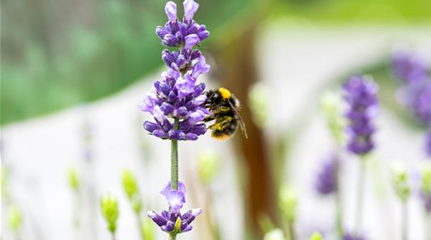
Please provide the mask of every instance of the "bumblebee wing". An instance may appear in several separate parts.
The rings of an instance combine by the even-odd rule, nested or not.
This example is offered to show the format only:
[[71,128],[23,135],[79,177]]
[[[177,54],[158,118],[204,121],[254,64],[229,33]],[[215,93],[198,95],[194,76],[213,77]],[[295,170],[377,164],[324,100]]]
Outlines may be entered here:
[[233,110],[238,117],[239,118],[239,122],[241,130],[246,139],[248,139],[248,135],[246,129],[245,124],[241,116],[235,106],[233,106],[233,104],[229,101],[228,101],[232,110]]

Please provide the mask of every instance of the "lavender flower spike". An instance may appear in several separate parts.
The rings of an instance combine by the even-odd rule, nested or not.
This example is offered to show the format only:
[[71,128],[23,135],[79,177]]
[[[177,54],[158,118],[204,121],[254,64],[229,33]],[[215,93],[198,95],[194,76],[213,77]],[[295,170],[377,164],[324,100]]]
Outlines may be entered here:
[[349,140],[347,148],[351,152],[358,155],[365,155],[374,149],[375,145],[372,137],[376,129],[373,123],[373,118],[378,114],[378,103],[377,96],[378,87],[373,81],[362,76],[354,76],[347,81],[344,86],[344,97],[348,105],[348,109],[345,116],[349,119],[349,125],[347,129]]
[[171,189],[171,183],[168,184],[160,193],[166,197],[169,207],[169,211],[165,210],[160,214],[150,210],[147,214],[161,229],[163,231],[170,233],[175,232],[175,234],[191,231],[192,229],[191,223],[195,220],[196,217],[202,213],[202,209],[192,209],[182,215],[180,211],[186,202],[185,196],[186,192],[186,187],[182,182],[178,182],[178,190]]
[[318,193],[322,195],[328,195],[333,193],[337,191],[337,174],[339,162],[335,155],[332,154],[323,164],[320,171],[317,176],[316,181],[315,187]]
[[199,136],[205,134],[207,129],[203,121],[208,116],[211,114],[203,105],[206,100],[206,95],[203,93],[205,89],[205,84],[197,81],[199,76],[209,71],[210,67],[206,62],[205,58],[200,51],[193,49],[209,36],[209,34],[204,25],[198,24],[192,19],[199,6],[194,0],[188,0],[184,1],[185,14],[182,22],[177,19],[177,7],[175,3],[169,2],[166,4],[165,11],[169,21],[162,27],[160,26],[156,28],[156,32],[164,45],[170,47],[177,47],[177,51],[172,51],[165,49],[162,53],[162,58],[169,69],[162,73],[160,80],[155,81],[153,88],[147,94],[143,102],[139,107],[141,111],[150,113],[154,117],[154,121],[148,121],[144,122],[143,127],[152,135],[162,139],[179,140],[197,140]]
[[427,64],[424,58],[419,54],[403,50],[404,51],[399,51],[395,52],[392,58],[392,66],[394,70],[396,77],[404,83],[409,85],[410,84],[421,81],[425,79],[427,75]]

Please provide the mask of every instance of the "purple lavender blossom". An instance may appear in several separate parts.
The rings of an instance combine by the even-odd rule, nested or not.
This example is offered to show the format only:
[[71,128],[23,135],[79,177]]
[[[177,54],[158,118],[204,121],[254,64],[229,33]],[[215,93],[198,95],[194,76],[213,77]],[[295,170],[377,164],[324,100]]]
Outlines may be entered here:
[[420,54],[406,51],[399,51],[394,54],[392,61],[393,69],[396,77],[401,81],[402,85],[400,89],[401,103],[406,106],[419,121],[426,126],[431,125],[431,79],[429,73],[429,66],[426,60]]
[[401,100],[403,105],[405,105],[412,113],[423,125],[427,126],[431,126],[431,79],[425,79],[425,80],[408,85],[404,86],[400,89],[402,98]]
[[156,32],[159,37],[164,45],[168,47],[179,47],[185,45],[187,46],[187,37],[194,36],[194,45],[198,45],[202,41],[209,37],[209,33],[206,29],[205,25],[199,25],[192,19],[197,10],[199,6],[199,4],[192,0],[184,0],[184,12],[183,23],[177,19],[177,8],[176,4],[172,2],[168,2],[166,5],[165,10],[169,20],[164,27],[160,26],[156,27]]
[[365,237],[361,235],[357,236],[355,234],[347,232],[345,232],[343,238],[343,240],[366,240],[366,238]]
[[[184,3],[185,14],[182,22],[178,21],[176,4],[170,1],[166,5],[165,10],[169,20],[166,24],[164,28],[159,26],[156,31],[163,44],[170,47],[179,47],[178,51],[163,50],[162,54],[162,58],[166,64],[170,69],[162,73],[162,78],[154,83],[154,87],[148,92],[143,102],[139,107],[143,112],[151,113],[154,118],[155,122],[145,121],[143,125],[146,130],[151,134],[162,139],[181,140],[197,140],[199,136],[205,134],[207,129],[203,121],[205,117],[212,114],[202,106],[206,99],[206,95],[203,93],[205,89],[205,83],[196,83],[199,76],[209,71],[210,67],[206,62],[205,58],[200,51],[192,49],[209,36],[209,32],[206,30],[204,25],[200,25],[194,22],[193,17],[199,6],[194,0],[185,0]],[[169,119],[170,118],[178,121],[178,127]]]
[[324,162],[317,176],[316,180],[315,187],[318,193],[322,195],[328,195],[333,193],[338,190],[337,189],[337,176],[338,166],[339,168],[338,160],[335,155],[331,154],[329,158]]
[[202,209],[192,209],[182,215],[180,211],[186,202],[185,195],[187,190],[185,186],[182,182],[178,182],[178,190],[171,189],[171,182],[161,191],[161,194],[165,196],[169,206],[169,211],[165,210],[158,214],[153,211],[149,211],[147,214],[162,230],[169,233],[175,230],[175,225],[180,219],[180,226],[179,233],[191,231],[192,229],[191,224],[198,215],[202,213]]
[[350,152],[359,155],[365,155],[374,149],[375,145],[372,137],[376,129],[373,123],[373,118],[378,114],[378,103],[377,96],[378,86],[373,81],[361,76],[353,76],[344,84],[344,98],[348,105],[348,110],[345,115],[350,121],[347,131],[349,135],[349,141],[347,147]]
[[410,84],[416,82],[421,81],[426,78],[427,74],[427,65],[424,59],[418,54],[406,51],[398,51],[393,54],[392,60],[392,65],[395,74],[397,78],[406,84]]

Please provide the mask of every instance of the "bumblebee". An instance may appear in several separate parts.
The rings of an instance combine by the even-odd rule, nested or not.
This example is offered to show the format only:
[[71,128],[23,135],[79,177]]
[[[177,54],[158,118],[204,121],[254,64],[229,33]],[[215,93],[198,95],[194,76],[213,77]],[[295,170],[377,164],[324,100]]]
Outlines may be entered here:
[[206,92],[207,98],[206,102],[204,103],[204,107],[210,111],[212,115],[208,117],[203,121],[208,122],[215,120],[215,123],[209,126],[208,129],[212,131],[211,136],[219,140],[225,140],[234,135],[238,128],[238,126],[241,128],[242,132],[246,138],[248,138],[246,130],[245,125],[239,113],[240,103],[238,99],[228,90],[224,88],[219,88],[219,89]]

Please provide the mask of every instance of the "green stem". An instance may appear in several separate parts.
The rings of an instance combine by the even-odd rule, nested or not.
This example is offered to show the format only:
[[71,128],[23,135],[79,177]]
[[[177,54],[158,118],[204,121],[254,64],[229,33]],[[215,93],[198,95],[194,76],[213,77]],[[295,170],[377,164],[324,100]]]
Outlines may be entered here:
[[[171,188],[177,190],[178,190],[178,140],[171,140]],[[174,121],[174,130],[178,130],[179,128],[179,121],[180,120],[176,119]]]
[[336,182],[335,198],[336,216],[336,227],[339,235],[339,239],[343,239],[344,232],[343,229],[343,206],[341,190],[340,183],[340,166],[341,162],[340,161],[340,157],[338,153],[341,151],[337,149],[336,159],[337,161],[337,165],[335,174]]
[[172,240],[176,240],[176,234],[170,234],[170,238],[168,239]]
[[296,240],[296,235],[294,227],[294,222],[292,221],[288,223],[288,229],[289,239],[292,240]]
[[339,236],[339,239],[343,239],[344,232],[343,231],[343,227],[342,214],[343,208],[342,203],[340,190],[338,186],[337,187],[337,191],[336,189],[335,195],[336,213],[336,225]]
[[402,222],[403,220],[402,229],[402,238],[403,240],[407,240],[408,238],[408,218],[409,214],[408,213],[408,208],[406,200],[402,205]]
[[360,236],[360,230],[362,222],[363,205],[365,186],[365,177],[366,171],[365,158],[362,158],[360,162],[360,171],[358,177],[357,199],[356,203],[357,203],[356,207],[357,211],[356,220],[356,230],[355,234],[357,237]]

